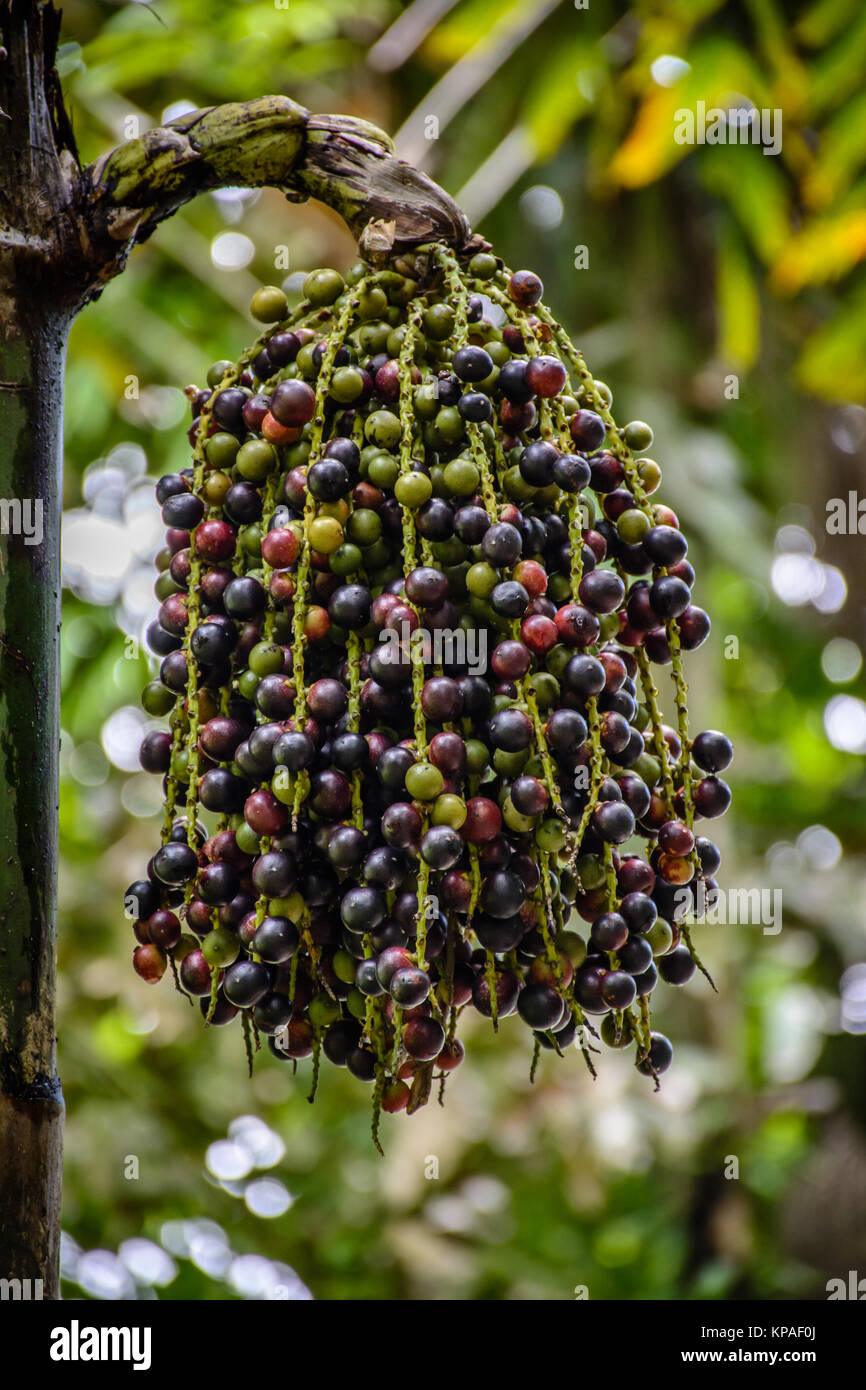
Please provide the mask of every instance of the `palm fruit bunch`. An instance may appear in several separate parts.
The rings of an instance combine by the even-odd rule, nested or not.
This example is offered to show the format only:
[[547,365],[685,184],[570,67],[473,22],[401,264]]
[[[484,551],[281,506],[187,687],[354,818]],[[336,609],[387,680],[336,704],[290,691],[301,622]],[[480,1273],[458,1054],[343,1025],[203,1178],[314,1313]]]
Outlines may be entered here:
[[[139,976],[154,982],[170,967],[178,989],[199,999],[207,1025],[228,1025],[240,1015],[248,1059],[264,1038],[278,1060],[312,1058],[314,1092],[322,1056],[373,1086],[374,1139],[381,1111],[415,1110],[465,1057],[456,1026],[467,1009],[498,1025],[515,1013],[532,1032],[535,1048],[562,1054],[576,1042],[590,1067],[599,1043],[632,1050],[638,1071],[654,1079],[671,1064],[671,1043],[650,1026],[649,1000],[658,982],[681,987],[699,966],[687,925],[699,887],[711,893],[721,853],[694,825],[727,810],[731,742],[716,730],[689,736],[683,654],[706,641],[710,619],[692,600],[693,572],[675,511],[651,499],[661,480],[646,423],[615,424],[610,396],[541,301],[543,284],[531,271],[512,273],[486,248],[461,257],[438,242],[374,265],[312,271],[292,312],[281,289],[261,288],[251,306],[266,331],[237,361],[214,364],[205,389],[190,388],[192,465],[156,484],[167,540],[157,559],[159,612],[147,635],[160,669],[143,693],[144,710],[169,722],[145,734],[140,762],[165,780],[163,842],[127,896]],[[676,728],[663,722],[653,668],[669,668]]]

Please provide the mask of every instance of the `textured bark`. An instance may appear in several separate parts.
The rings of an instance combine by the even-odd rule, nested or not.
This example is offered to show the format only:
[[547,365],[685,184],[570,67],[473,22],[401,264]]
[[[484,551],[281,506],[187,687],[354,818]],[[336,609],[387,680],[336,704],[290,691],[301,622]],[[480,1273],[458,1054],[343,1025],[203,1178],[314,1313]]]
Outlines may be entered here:
[[[0,9],[7,59],[0,67],[0,105],[5,113],[0,202],[0,500],[41,505],[41,543],[31,545],[21,532],[0,537],[0,1278],[42,1279],[44,1297],[57,1297],[63,1102],[56,1071],[54,1006],[56,923],[57,818],[60,457],[62,374],[68,317],[56,307],[57,280],[54,265],[76,263],[66,244],[67,185],[61,155],[66,140],[57,116],[51,69],[58,22],[52,11],[17,4]],[[4,507],[3,527],[15,528],[19,513]]]
[[283,96],[200,110],[124,144],[82,171],[53,65],[60,17],[50,4],[24,0],[0,2],[0,151],[0,503],[42,503],[42,542],[29,545],[24,533],[0,536],[0,1279],[42,1280],[44,1297],[59,1296],[58,1263],[63,1102],[55,1064],[56,883],[59,716],[58,643],[59,620],[62,374],[66,340],[73,316],[123,269],[131,248],[195,195],[224,185],[278,186],[292,202],[315,196],[343,216],[369,258],[436,239],[468,252],[480,246],[458,206],[425,175],[395,158],[389,138],[365,122],[342,116],[314,116]]

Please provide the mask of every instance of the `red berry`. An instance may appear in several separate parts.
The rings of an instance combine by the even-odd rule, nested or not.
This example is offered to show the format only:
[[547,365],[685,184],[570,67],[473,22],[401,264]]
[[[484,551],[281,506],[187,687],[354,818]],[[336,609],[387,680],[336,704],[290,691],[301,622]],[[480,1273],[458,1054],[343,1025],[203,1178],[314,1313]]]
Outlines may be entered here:
[[561,392],[567,381],[567,371],[558,358],[551,356],[540,356],[530,359],[526,367],[525,378],[533,393],[543,398],[553,398]]
[[330,620],[326,609],[313,604],[307,611],[304,621],[304,634],[309,640],[314,641],[322,640],[327,634],[330,628]]
[[244,816],[247,823],[256,834],[267,836],[279,835],[286,827],[288,820],[287,808],[278,801],[268,789],[261,789],[249,795],[244,806]]
[[262,539],[262,556],[266,563],[276,569],[284,569],[294,564],[298,557],[300,546],[296,533],[290,527],[283,527],[268,532]]
[[524,560],[519,562],[512,572],[512,578],[524,586],[531,599],[538,597],[546,592],[548,584],[548,576],[543,566],[536,561]]
[[466,804],[467,816],[460,832],[465,840],[473,844],[479,844],[492,840],[499,834],[502,824],[502,817],[498,805],[487,797],[478,796],[469,799]]
[[396,1113],[406,1108],[411,1094],[410,1089],[403,1080],[393,1080],[385,1086],[381,1100],[381,1109],[387,1113]]
[[194,547],[198,555],[207,560],[214,562],[228,559],[234,554],[236,542],[236,532],[227,522],[217,519],[209,519],[201,522],[195,532]]
[[521,628],[521,638],[526,647],[535,655],[544,655],[558,643],[559,635],[556,624],[553,620],[541,615],[533,615],[524,619]]
[[301,436],[301,427],[287,426],[280,423],[270,411],[263,418],[261,426],[261,434],[268,442],[278,445],[284,445],[296,442]]
[[166,970],[166,958],[156,945],[144,944],[137,947],[133,953],[133,965],[137,974],[148,983],[157,983]]

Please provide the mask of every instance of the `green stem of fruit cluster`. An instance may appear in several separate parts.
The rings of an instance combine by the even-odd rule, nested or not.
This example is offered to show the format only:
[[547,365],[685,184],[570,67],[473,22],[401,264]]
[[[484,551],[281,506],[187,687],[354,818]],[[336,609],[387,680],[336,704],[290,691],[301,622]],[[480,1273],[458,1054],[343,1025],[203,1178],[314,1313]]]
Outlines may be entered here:
[[596,696],[589,696],[586,701],[588,734],[591,752],[590,769],[590,783],[586,805],[583,809],[578,826],[572,837],[568,865],[576,873],[579,889],[583,890],[576,868],[576,862],[580,854],[583,840],[596,807],[605,773],[605,757],[600,738],[600,723]]
[[[357,633],[350,630],[347,640],[348,700],[347,725],[349,732],[356,733],[360,730],[361,644]],[[363,810],[361,769],[355,769],[352,774],[351,784],[352,794],[352,819],[356,829],[363,829]]]
[[635,656],[638,666],[644,698],[650,717],[653,734],[653,746],[655,755],[660,766],[666,806],[672,816],[674,812],[674,789],[667,747],[662,728],[662,719],[658,702],[658,691],[655,685],[648,658],[643,647],[636,647]]

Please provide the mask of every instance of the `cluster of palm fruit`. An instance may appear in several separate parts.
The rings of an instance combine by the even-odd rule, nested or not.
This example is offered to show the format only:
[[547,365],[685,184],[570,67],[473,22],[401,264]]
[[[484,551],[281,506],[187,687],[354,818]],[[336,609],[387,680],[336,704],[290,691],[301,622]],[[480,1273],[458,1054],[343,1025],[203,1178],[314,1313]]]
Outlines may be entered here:
[[[321,1054],[374,1086],[374,1138],[380,1111],[414,1110],[465,1056],[455,1028],[465,1008],[498,1022],[517,1013],[540,1047],[562,1053],[576,1040],[591,1068],[596,1039],[633,1050],[637,1069],[654,1079],[671,1063],[671,1043],[650,1027],[649,998],[659,980],[682,986],[699,966],[685,924],[698,883],[711,890],[721,854],[693,825],[727,810],[730,742],[716,730],[689,737],[682,655],[707,639],[710,619],[692,600],[693,572],[675,512],[650,500],[662,479],[644,422],[615,426],[610,395],[542,304],[542,282],[530,271],[511,273],[486,249],[462,259],[439,244],[393,258],[386,269],[313,270],[292,313],[282,291],[268,286],[254,296],[251,313],[268,328],[239,361],[214,364],[205,389],[191,388],[193,465],[156,484],[166,531],[148,643],[162,664],[143,694],[144,710],[169,721],[143,738],[141,765],[165,778],[163,843],[126,897],[137,940],[134,967],[149,982],[170,970],[212,1026],[242,1018],[248,1057],[264,1035],[278,1059],[314,1058],[314,1088]],[[663,723],[652,666],[670,667],[677,728]]]

